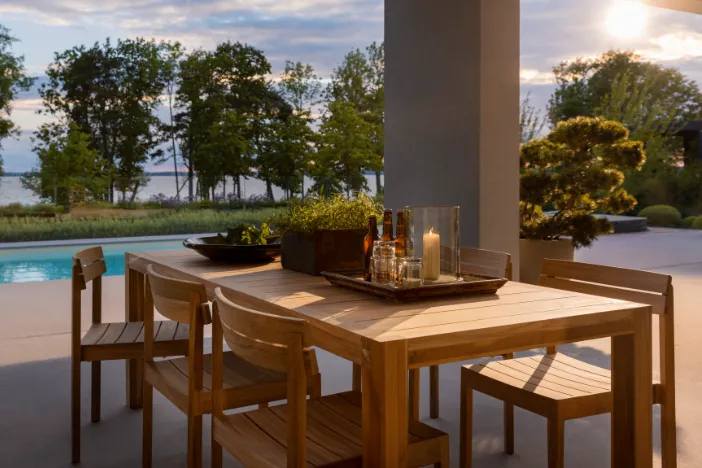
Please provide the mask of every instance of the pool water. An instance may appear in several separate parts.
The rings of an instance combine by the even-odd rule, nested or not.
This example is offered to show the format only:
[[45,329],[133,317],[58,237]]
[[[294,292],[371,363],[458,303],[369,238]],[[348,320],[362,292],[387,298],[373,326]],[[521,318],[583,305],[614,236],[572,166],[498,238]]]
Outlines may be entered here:
[[[95,244],[66,246],[6,249],[0,250],[0,284],[10,283],[66,279],[71,278],[72,260],[72,254]],[[158,241],[156,242],[136,242],[107,244],[103,245],[107,269],[106,275],[124,275],[124,254],[128,251],[134,252],[152,250],[163,250],[183,248],[182,241]]]

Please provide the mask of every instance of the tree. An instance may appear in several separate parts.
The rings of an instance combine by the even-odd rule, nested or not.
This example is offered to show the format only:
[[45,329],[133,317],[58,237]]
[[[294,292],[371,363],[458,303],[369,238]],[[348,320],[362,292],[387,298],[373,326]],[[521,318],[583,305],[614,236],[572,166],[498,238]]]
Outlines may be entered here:
[[133,200],[144,181],[143,164],[151,157],[162,157],[161,152],[157,148],[159,141],[156,130],[161,125],[154,112],[160,103],[160,98],[165,86],[163,45],[137,37],[133,40],[118,40],[116,46],[108,39],[102,44],[96,43],[91,47],[79,46],[55,55],[47,70],[48,82],[40,88],[45,114],[50,114],[77,125],[81,131],[91,136],[92,144],[100,153],[110,171],[110,188],[107,198],[112,202],[115,189],[119,190],[125,199],[130,192]]
[[321,92],[321,82],[311,65],[300,62],[287,61],[279,82],[278,89],[282,97],[292,106],[293,115],[288,123],[278,130],[283,132],[280,142],[281,147],[276,149],[283,158],[286,151],[293,151],[293,154],[286,154],[291,160],[286,163],[292,171],[300,170],[300,177],[289,174],[280,178],[275,183],[287,191],[289,197],[297,191],[297,179],[299,179],[300,191],[304,199],[305,194],[304,185],[304,177],[309,171],[309,167],[314,151],[315,134],[311,127],[315,122],[312,111],[313,106],[317,105]]
[[[633,51],[621,51],[611,50],[596,58],[588,59],[579,58],[570,62],[562,62],[553,69],[558,87],[551,98],[548,111],[550,120],[553,125],[561,121],[578,116],[595,116],[597,109],[601,107],[605,97],[611,93],[613,83],[618,78],[629,72],[629,91],[634,92],[648,81],[649,85],[649,95],[657,102],[679,109],[682,122],[696,118],[702,114],[702,95],[697,84],[683,75],[678,69],[664,67],[647,61]],[[655,112],[654,108],[646,106],[644,110],[645,115]]]
[[[608,220],[595,218],[591,214],[597,211],[616,214],[631,210],[636,204],[636,199],[623,188],[624,171],[640,169],[646,160],[643,142],[629,140],[629,131],[619,123],[598,118],[579,117],[562,122],[545,137],[523,144],[520,155],[521,176],[520,181],[521,238],[552,240],[565,236],[571,237],[573,245],[577,247],[589,246],[600,235],[612,231],[612,225]],[[552,215],[544,214],[546,205],[556,212]]]
[[106,168],[106,163],[100,156],[99,152],[92,147],[91,136],[81,131],[77,125],[71,123],[68,127],[55,123],[44,124],[35,132],[34,149],[40,164],[22,178],[22,185],[41,197],[63,206],[69,211],[75,190],[84,190],[91,199],[101,199],[107,190],[109,183],[109,172]]
[[[175,177],[176,199],[180,199],[180,192],[182,188],[179,181],[177,142],[177,130],[175,125],[174,110],[178,74],[180,62],[185,54],[185,50],[179,42],[162,44],[163,62],[163,76],[165,87],[166,100],[169,112],[169,119],[168,123],[161,126],[162,136],[162,141],[170,143],[169,152],[173,160],[173,164]],[[163,164],[168,158],[157,161]]]
[[335,101],[329,104],[329,113],[323,117],[320,129],[320,142],[314,169],[312,173],[316,183],[314,189],[317,190],[324,186],[328,187],[326,193],[333,192],[335,188],[341,185],[348,195],[366,189],[367,183],[362,171],[373,156],[373,143],[371,137],[371,125],[348,101]]
[[538,137],[543,130],[546,124],[546,118],[542,115],[541,110],[537,109],[531,102],[531,95],[529,92],[520,104],[520,140],[522,143],[526,143]]
[[334,69],[326,94],[328,102],[345,102],[352,106],[358,115],[368,123],[366,127],[371,144],[370,148],[364,149],[359,148],[360,152],[366,155],[367,159],[363,166],[363,170],[371,170],[375,172],[378,192],[383,192],[380,177],[383,166],[384,144],[384,43],[378,44],[374,42],[366,49],[365,53],[358,49],[353,50],[346,55],[338,68]]
[[[10,35],[10,30],[0,25],[0,152],[2,149],[2,140],[11,137],[16,137],[19,133],[19,129],[11,119],[12,109],[12,102],[17,96],[19,92],[29,90],[35,79],[31,77],[27,76],[24,66],[24,56],[13,54],[12,47],[13,43],[18,40]],[[1,152],[0,155],[0,177],[3,173],[3,162]]]

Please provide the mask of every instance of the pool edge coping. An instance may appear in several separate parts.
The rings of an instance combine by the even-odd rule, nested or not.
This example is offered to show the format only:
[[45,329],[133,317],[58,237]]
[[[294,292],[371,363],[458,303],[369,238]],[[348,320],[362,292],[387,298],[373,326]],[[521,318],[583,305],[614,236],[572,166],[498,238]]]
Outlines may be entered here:
[[0,243],[0,250],[43,247],[48,247],[69,246],[107,244],[127,243],[150,242],[182,240],[193,237],[200,237],[216,235],[216,233],[197,233],[195,234],[182,234],[159,236],[149,236],[109,238],[70,239],[64,240],[38,241]]

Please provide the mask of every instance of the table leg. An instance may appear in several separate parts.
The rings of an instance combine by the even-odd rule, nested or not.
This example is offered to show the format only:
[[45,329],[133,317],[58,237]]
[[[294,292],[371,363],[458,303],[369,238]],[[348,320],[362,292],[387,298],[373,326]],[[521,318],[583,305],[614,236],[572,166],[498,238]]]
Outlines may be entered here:
[[408,408],[407,385],[408,354],[406,341],[381,343],[364,338],[363,348],[362,381],[363,468],[394,468],[407,466],[408,438]]
[[653,455],[652,440],[652,360],[651,313],[638,312],[635,317],[635,334],[612,337],[612,382],[613,400],[612,423],[612,467],[623,468],[651,468]]
[[[144,274],[135,270],[129,268],[129,259],[128,254],[125,257],[125,321],[139,321],[143,320],[145,279]],[[143,406],[143,395],[142,388],[143,360],[132,359],[126,361],[126,405],[132,409],[141,409]]]

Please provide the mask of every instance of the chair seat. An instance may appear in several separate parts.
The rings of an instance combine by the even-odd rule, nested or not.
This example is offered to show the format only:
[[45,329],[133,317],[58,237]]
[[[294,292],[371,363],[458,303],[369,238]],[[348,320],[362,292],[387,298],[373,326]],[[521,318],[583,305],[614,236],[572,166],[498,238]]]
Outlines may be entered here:
[[[307,458],[309,467],[349,467],[362,466],[361,394],[357,392],[346,392],[307,401]],[[248,412],[217,417],[214,421],[217,441],[245,466],[270,467],[286,467],[287,463],[288,408],[285,404]],[[417,421],[410,421],[408,438],[409,444],[408,458],[410,466],[423,466],[440,461],[441,444],[448,444],[448,437],[445,433]]]
[[[285,374],[267,370],[251,364],[230,352],[224,352],[223,357],[223,373],[224,407],[230,409],[268,402],[287,399],[287,379]],[[149,362],[145,368],[145,376],[152,385],[162,393],[173,403],[186,413],[188,408],[188,392],[189,372],[188,357]],[[212,363],[212,354],[203,355],[203,392],[200,397],[201,406],[200,413],[211,413]]]
[[[81,360],[86,361],[126,359],[138,359],[143,357],[144,339],[144,322],[113,322],[107,323],[92,324],[87,333],[81,338]],[[159,357],[184,355],[188,352],[189,325],[171,321],[156,321],[154,325],[154,355]]]
[[[463,366],[464,377],[471,388],[499,399],[510,401],[516,405],[546,417],[550,416],[558,404],[563,417],[583,417],[611,412],[611,371],[585,362],[561,353],[534,356]],[[660,385],[654,382],[654,403],[659,403]]]

